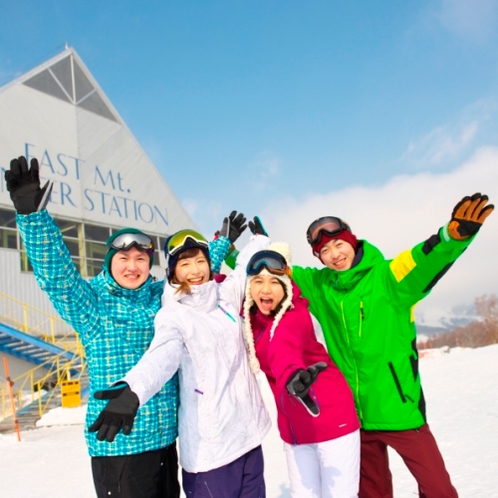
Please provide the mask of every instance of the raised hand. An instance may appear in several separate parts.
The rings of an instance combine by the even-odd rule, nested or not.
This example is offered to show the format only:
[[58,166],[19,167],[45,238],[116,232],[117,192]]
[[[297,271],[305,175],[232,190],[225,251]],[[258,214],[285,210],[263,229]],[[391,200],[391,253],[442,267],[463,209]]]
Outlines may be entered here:
[[452,217],[448,226],[449,235],[456,240],[464,240],[476,234],[486,219],[494,209],[494,205],[490,204],[486,205],[488,201],[488,196],[475,193],[474,195],[464,197],[455,207],[452,213]]
[[260,219],[257,215],[253,219],[253,221],[249,221],[248,224],[250,231],[254,234],[260,234],[266,236],[268,236],[267,232],[266,232]]
[[224,236],[229,238],[233,244],[239,237],[247,227],[246,220],[245,216],[241,213],[237,214],[237,211],[232,211],[230,215],[224,218],[222,227],[219,233]]
[[25,156],[21,156],[11,161],[10,165],[10,169],[5,172],[5,177],[7,188],[10,194],[11,199],[18,213],[23,214],[29,214],[44,208],[48,202],[51,189],[51,185],[48,180],[42,189],[40,187],[39,168],[39,164],[36,158],[31,159],[29,168]]

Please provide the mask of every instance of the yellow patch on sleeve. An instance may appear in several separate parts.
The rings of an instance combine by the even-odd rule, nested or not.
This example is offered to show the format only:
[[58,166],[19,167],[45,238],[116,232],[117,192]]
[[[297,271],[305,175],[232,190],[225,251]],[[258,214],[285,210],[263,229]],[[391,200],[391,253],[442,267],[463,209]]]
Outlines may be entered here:
[[415,267],[416,263],[412,256],[411,249],[403,252],[393,259],[390,264],[390,268],[394,276],[398,283],[410,273]]
[[415,321],[415,307],[417,306],[418,302],[411,307],[410,312],[410,321],[411,323]]

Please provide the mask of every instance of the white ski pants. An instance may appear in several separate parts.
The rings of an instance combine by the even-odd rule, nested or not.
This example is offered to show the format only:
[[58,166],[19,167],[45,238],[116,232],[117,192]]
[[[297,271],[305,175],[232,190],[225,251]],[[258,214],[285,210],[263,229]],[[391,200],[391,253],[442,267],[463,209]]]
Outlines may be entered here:
[[291,496],[295,498],[357,498],[359,489],[360,445],[360,432],[358,430],[352,433],[333,440],[312,444],[291,445],[286,443],[284,445],[289,475]]

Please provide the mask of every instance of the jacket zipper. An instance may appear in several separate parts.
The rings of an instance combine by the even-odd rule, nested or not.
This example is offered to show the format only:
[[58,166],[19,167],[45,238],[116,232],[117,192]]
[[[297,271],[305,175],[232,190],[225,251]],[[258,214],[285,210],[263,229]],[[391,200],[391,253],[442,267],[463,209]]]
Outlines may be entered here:
[[361,300],[360,303],[360,312],[359,331],[359,335],[360,339],[362,335],[362,326],[364,318],[363,306],[363,302]]
[[[358,410],[358,416],[361,421],[363,419],[359,396],[359,378],[357,365],[356,358],[354,362],[356,384],[355,389],[355,397],[357,402]],[[340,305],[343,323],[345,331],[348,345],[354,359],[355,357],[354,352],[351,346],[348,330],[346,323],[344,311],[343,301],[342,300]],[[362,303],[360,309],[362,314]],[[361,331],[360,336],[361,338]]]

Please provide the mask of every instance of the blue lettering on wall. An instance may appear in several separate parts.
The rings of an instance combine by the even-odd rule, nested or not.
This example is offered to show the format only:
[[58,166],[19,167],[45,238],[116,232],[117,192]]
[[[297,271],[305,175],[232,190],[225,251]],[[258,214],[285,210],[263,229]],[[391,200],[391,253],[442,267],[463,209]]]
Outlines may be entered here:
[[119,216],[120,218],[143,222],[149,224],[153,222],[162,224],[169,226],[167,210],[145,202],[138,203],[133,199],[128,198],[121,196],[115,196],[102,191],[89,189],[84,190],[85,203],[84,209],[88,211],[95,211],[112,216]]
[[[29,165],[31,159],[35,157],[39,159],[40,169],[44,166],[50,169],[51,172],[60,176],[68,176],[70,172],[70,168],[74,167],[74,175],[76,180],[80,180],[79,167],[84,161],[78,158],[62,153],[53,153],[51,154],[57,158],[56,162],[52,161],[51,157],[47,149],[42,152],[34,150],[36,145],[25,142],[25,152],[24,154]],[[42,169],[41,169],[42,173],[47,173]]]
[[146,203],[141,203],[138,207],[138,214],[139,212],[140,219],[146,223],[150,223],[153,219],[154,217],[152,208]]
[[103,176],[99,169],[99,168],[96,164],[95,168],[94,185],[98,184],[97,183],[97,177],[99,178],[102,185],[103,186],[107,186],[107,182],[110,181],[113,190],[115,190],[114,177],[113,179],[112,171],[109,171],[105,180]]
[[[125,187],[125,178],[120,171],[112,170],[106,170],[95,164],[93,175],[93,182],[97,189],[85,188],[83,192],[83,210],[103,214],[113,218],[117,218],[149,224],[154,223],[169,226],[167,209],[150,203],[124,196],[122,193],[131,194],[131,190]],[[39,159],[43,177],[42,184],[49,178],[55,182],[49,203],[64,206],[80,207],[75,204],[73,189],[77,192],[79,188],[69,178],[80,180],[80,166],[84,165],[86,161],[62,152],[56,152],[46,149],[38,148],[33,144],[25,142],[24,153],[29,165],[30,160],[35,157]],[[55,175],[68,178],[64,183],[54,179]],[[0,181],[0,192],[6,192],[5,182]],[[0,167],[1,177],[4,178],[5,168]],[[110,190],[121,195],[114,195]],[[87,177],[91,182],[91,176]]]
[[82,165],[85,161],[80,159],[76,157],[71,156],[67,156],[68,158],[73,159],[75,163],[75,168],[76,178],[78,181],[80,177],[79,174],[79,168],[80,162]]
[[48,166],[51,170],[54,175],[55,173],[55,171],[52,165],[52,163],[49,155],[48,154],[47,150],[45,150],[40,160],[39,159],[40,169],[44,167],[42,166]]
[[65,199],[75,207],[77,207],[76,206],[70,197],[71,191],[71,186],[63,182],[60,182],[61,194],[61,205],[65,205]]
[[154,207],[155,219],[157,219],[157,215],[163,221],[166,226],[170,225],[169,224],[168,220],[168,216],[166,208],[164,208],[164,213],[160,211],[160,210],[155,204]]
[[67,176],[68,172],[68,170],[65,164],[62,160],[63,157],[67,157],[65,156],[67,155],[61,153],[57,154],[57,159],[60,165],[61,165],[63,169],[63,174],[62,172],[61,176]]
[[117,213],[120,218],[122,217],[121,214],[117,200],[117,198],[116,197],[112,197],[110,210],[109,211],[110,216],[113,212],[113,211],[117,212]]
[[84,195],[89,204],[89,206],[84,206],[85,209],[89,211],[93,211],[95,207],[95,205],[90,196],[90,192],[93,192],[89,189],[85,189],[84,191]]

